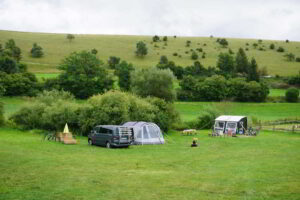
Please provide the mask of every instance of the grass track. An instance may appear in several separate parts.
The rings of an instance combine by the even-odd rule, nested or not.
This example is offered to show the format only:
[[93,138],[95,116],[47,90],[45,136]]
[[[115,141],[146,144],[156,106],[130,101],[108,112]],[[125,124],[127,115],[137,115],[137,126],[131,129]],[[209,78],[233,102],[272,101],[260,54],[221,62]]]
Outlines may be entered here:
[[86,138],[80,138],[80,145],[65,146],[60,143],[41,141],[41,136],[30,132],[23,132],[3,127],[0,131],[0,199],[8,200],[13,199],[31,200],[56,199],[120,199],[124,200],[147,199],[252,199],[300,199],[299,189],[300,185],[300,136],[295,134],[265,132],[257,137],[249,138],[211,138],[207,136],[207,132],[203,131],[198,135],[200,147],[196,148],[189,148],[192,137],[186,136],[181,136],[174,132],[167,136],[167,144],[154,146],[133,146],[128,149],[115,149],[109,150],[104,148],[88,146]]

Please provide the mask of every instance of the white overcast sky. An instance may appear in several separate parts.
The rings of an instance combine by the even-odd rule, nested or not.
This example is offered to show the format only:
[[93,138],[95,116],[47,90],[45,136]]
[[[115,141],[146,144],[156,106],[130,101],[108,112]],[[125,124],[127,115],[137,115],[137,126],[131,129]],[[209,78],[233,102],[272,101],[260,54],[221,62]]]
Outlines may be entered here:
[[300,41],[300,0],[0,0],[0,30],[10,30],[39,32],[99,34],[152,35],[156,34],[161,35],[198,36],[232,37],[245,38],[274,39],[283,40],[287,39]]

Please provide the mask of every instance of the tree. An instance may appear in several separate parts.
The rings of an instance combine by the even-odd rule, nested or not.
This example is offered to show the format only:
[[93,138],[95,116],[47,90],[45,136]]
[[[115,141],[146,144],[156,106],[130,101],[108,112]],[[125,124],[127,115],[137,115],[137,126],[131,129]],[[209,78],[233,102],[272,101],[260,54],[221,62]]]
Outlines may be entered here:
[[43,50],[41,46],[37,45],[37,43],[34,43],[32,48],[30,52],[32,57],[37,58],[38,58],[42,57],[44,53],[43,54]]
[[226,48],[227,47],[229,43],[228,42],[225,38],[223,38],[219,40],[219,44],[224,48]]
[[12,57],[13,58],[18,62],[21,60],[21,50],[20,48],[16,46],[15,41],[12,39],[10,39],[6,42],[5,47],[6,51],[5,51],[7,55]]
[[256,49],[258,45],[257,43],[253,43],[253,47]]
[[154,35],[152,39],[154,43],[155,42],[156,42],[160,40],[159,36],[155,35],[155,37]]
[[289,62],[290,60],[290,62],[295,60],[295,55],[292,53],[288,53],[283,56],[286,57]]
[[97,49],[93,48],[91,51],[92,54],[96,55],[98,53]]
[[259,82],[259,76],[258,67],[255,59],[253,58],[252,58],[248,68],[247,81],[254,81]]
[[90,52],[84,51],[78,52],[80,53],[75,52],[71,53],[70,56],[66,57],[57,68],[63,71],[59,78],[59,83],[61,88],[72,93],[72,94],[78,98],[87,98],[93,95],[98,93],[102,93],[107,90],[111,89],[113,85],[113,81],[104,67],[102,61],[96,58],[96,56]]
[[75,39],[75,36],[72,34],[67,34],[66,38],[70,41],[68,42],[70,42]]
[[275,50],[275,46],[272,42],[272,45],[271,43],[269,48],[273,50],[274,48]]
[[111,69],[115,69],[116,65],[118,65],[120,62],[120,58],[115,56],[110,56],[108,62],[108,64]]
[[277,52],[281,52],[280,53],[285,51],[286,50],[282,47],[279,47],[277,50]]
[[167,42],[168,38],[167,36],[164,36],[163,39],[164,42]]
[[285,98],[287,102],[298,102],[299,92],[300,91],[296,88],[290,88],[286,91],[285,96]]
[[146,55],[147,55],[148,51],[147,47],[145,43],[141,41],[139,41],[136,45],[136,52],[135,52],[137,56],[142,57]]
[[126,61],[122,61],[120,64],[116,65],[116,75],[118,76],[119,80],[119,82],[118,83],[120,88],[125,91],[129,91],[130,90],[131,78],[131,72],[134,71],[134,66],[133,68],[132,64],[128,64]]
[[167,64],[168,63],[168,59],[167,56],[162,55],[160,58],[159,64]]
[[151,96],[160,98],[164,99],[169,102],[171,102],[175,100],[176,99],[176,95],[174,87],[174,82],[175,78],[172,72],[168,69],[167,69],[147,68],[149,69],[145,69],[135,70],[132,74],[132,78],[131,87],[133,92],[143,97]]
[[248,66],[249,64],[247,56],[245,52],[242,48],[239,48],[238,52],[237,52],[235,60],[235,64],[236,72],[240,73],[245,74],[248,72]]
[[192,60],[197,60],[198,58],[198,54],[194,51],[193,50],[191,57]]
[[217,66],[224,75],[226,74],[231,75],[234,73],[234,67],[235,65],[234,60],[232,56],[233,55],[231,55],[227,53],[220,53],[218,57]]

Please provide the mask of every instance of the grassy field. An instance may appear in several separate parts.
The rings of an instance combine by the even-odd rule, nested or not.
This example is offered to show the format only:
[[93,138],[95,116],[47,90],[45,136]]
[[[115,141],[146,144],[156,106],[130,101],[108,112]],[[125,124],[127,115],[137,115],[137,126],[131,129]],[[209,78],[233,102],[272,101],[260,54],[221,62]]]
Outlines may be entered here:
[[284,89],[270,89],[270,92],[268,96],[275,97],[284,97],[285,95],[286,90]]
[[[166,55],[171,60],[180,65],[185,66],[191,65],[193,62],[190,57],[191,55],[190,49],[202,48],[206,53],[206,58],[199,60],[207,67],[216,65],[217,57],[220,52],[228,52],[228,48],[222,48],[215,42],[217,38],[201,37],[168,37],[167,47],[163,42],[156,43],[158,47],[154,47],[155,44],[151,44],[152,36],[133,36],[111,35],[75,35],[74,41],[70,42],[66,39],[66,34],[32,33],[24,32],[0,31],[0,43],[4,44],[9,39],[13,38],[18,46],[22,49],[22,61],[28,65],[30,71],[36,73],[57,73],[58,71],[56,67],[64,57],[74,51],[89,50],[96,48],[98,52],[97,56],[105,62],[108,60],[109,56],[117,56],[132,63],[138,67],[146,67],[153,66],[157,64],[161,55]],[[276,47],[282,46],[287,52],[291,52],[300,58],[300,42],[291,42],[264,40],[255,50],[252,44],[259,41],[255,39],[229,39],[229,46],[235,53],[240,47],[249,49],[247,53],[248,58],[255,57],[260,67],[267,67],[269,73],[272,75],[278,74],[283,76],[296,74],[300,69],[299,63],[293,62],[287,62],[283,55],[286,53],[279,53],[274,50],[269,49],[269,44],[274,43]],[[143,58],[137,58],[134,53],[137,41],[145,41],[148,47],[148,55]],[[34,58],[30,57],[29,52],[34,42],[36,42],[43,47],[45,55],[43,58]],[[191,47],[185,46],[187,40],[191,41]],[[259,46],[267,50],[265,51],[258,51]],[[181,56],[173,56],[173,52],[178,54]],[[249,46],[245,45],[249,42]]]
[[112,199],[116,200],[165,199],[179,200],[187,199],[300,199],[300,188],[300,135],[296,134],[263,132],[258,137],[242,138],[212,138],[207,136],[207,132],[203,131],[198,135],[200,147],[195,148],[189,147],[192,137],[186,136],[181,136],[177,133],[171,133],[166,137],[167,145],[132,146],[128,149],[109,149],[93,146],[87,146],[87,138],[79,138],[79,145],[67,146],[59,143],[43,141],[42,136],[31,132],[23,132],[7,128],[0,128],[0,199],[6,200],[19,199],[26,200],[61,199]]

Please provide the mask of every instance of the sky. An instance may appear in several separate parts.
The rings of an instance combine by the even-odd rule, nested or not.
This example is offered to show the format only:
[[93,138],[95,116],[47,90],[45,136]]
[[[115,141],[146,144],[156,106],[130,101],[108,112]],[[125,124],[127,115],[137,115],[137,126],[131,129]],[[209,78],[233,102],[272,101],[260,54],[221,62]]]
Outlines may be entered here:
[[267,39],[300,41],[300,0],[0,0],[0,30],[8,30],[36,32],[96,34],[139,35],[153,35],[202,36],[207,37],[211,35],[215,37]]

